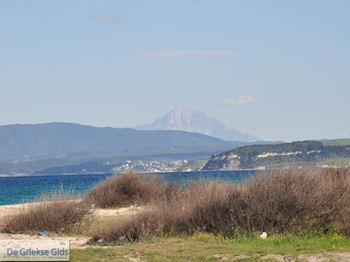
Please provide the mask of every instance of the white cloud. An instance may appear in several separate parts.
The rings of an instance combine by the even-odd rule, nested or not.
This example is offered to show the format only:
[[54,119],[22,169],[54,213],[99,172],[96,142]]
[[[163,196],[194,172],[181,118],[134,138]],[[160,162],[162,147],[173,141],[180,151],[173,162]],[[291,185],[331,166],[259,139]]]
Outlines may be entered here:
[[220,103],[226,105],[231,105],[235,104],[235,100],[231,98],[226,98],[222,99]]
[[257,102],[256,101],[256,98],[250,95],[242,95],[237,98],[238,99],[229,98],[225,98],[221,100],[221,104],[226,105],[246,105]]
[[143,56],[156,57],[177,57],[196,56],[235,56],[234,52],[230,51],[231,50],[205,49],[196,49],[192,50],[153,50],[141,52]]
[[237,101],[238,104],[241,105],[246,105],[251,103],[255,103],[256,102],[256,98],[250,95],[246,95],[244,96],[240,96]]
[[116,23],[120,22],[120,18],[121,17],[110,14],[104,14],[100,15],[94,16],[91,18],[97,21],[102,22],[106,24]]

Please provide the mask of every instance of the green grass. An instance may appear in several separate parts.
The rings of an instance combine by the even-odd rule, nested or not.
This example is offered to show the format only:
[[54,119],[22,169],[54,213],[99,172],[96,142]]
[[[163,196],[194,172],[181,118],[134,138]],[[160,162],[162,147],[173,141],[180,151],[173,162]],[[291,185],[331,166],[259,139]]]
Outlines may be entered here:
[[198,159],[196,160],[191,160],[186,164],[178,168],[177,171],[186,171],[184,170],[190,169],[195,170],[200,168],[204,166],[208,161],[208,159]]
[[255,236],[245,237],[238,237],[234,239],[219,237],[206,233],[202,233],[192,236],[164,237],[165,238],[152,237],[145,241],[141,241],[133,243],[129,243],[109,248],[92,248],[76,250],[71,250],[71,261],[130,261],[134,259],[133,261],[217,261],[226,260],[231,261],[235,259],[238,261],[275,261],[272,256],[264,257],[269,254],[273,254],[286,255],[290,257],[296,257],[300,254],[319,253],[332,251],[343,252],[350,252],[350,238],[343,237],[337,234],[322,237],[312,236],[299,237],[292,235],[272,237],[262,240]]
[[330,158],[328,159],[327,159],[323,161],[322,162],[323,165],[336,166],[349,166],[350,164],[350,158]]
[[350,145],[350,140],[349,138],[345,138],[343,139],[339,139],[329,140],[324,142],[324,145],[329,146],[343,146]]

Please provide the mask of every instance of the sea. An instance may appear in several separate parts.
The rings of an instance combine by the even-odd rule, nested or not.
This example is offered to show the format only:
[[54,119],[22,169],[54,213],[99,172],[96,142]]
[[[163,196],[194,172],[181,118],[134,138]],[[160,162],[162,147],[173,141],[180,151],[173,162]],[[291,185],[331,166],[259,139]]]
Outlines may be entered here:
[[[77,197],[81,197],[88,191],[97,184],[111,177],[114,174],[76,174],[74,175],[53,175],[31,176],[0,177],[0,205],[18,204],[39,201],[46,195],[56,192],[64,191],[73,193]],[[252,170],[239,170],[235,171],[209,171],[187,172],[155,173],[151,173],[163,178],[167,181],[186,183],[193,180],[216,180],[225,183],[240,183],[252,176],[256,176],[256,171]]]

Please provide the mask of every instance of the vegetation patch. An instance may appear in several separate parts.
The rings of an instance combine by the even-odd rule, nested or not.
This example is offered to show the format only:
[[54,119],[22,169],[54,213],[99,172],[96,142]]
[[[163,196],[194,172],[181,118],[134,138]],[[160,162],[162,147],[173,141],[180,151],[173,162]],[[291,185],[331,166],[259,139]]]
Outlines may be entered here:
[[112,248],[94,248],[75,250],[71,250],[71,261],[131,261],[132,258],[135,261],[234,261],[280,261],[279,258],[288,258],[288,261],[307,261],[307,256],[300,255],[307,253],[314,257],[325,258],[330,258],[337,262],[342,252],[350,252],[350,238],[335,239],[331,236],[326,236],[322,239],[317,236],[298,236],[294,235],[272,236],[264,240],[259,238],[257,233],[253,236],[248,237],[217,239],[217,235],[200,233],[190,236],[176,236],[159,238],[152,236],[142,241],[135,242],[131,244],[126,243]]
[[2,227],[2,231],[10,233],[25,233],[30,232],[37,233],[41,231],[46,231],[60,233],[72,232],[76,229],[86,215],[90,214],[91,208],[86,202],[78,200],[73,200],[73,194],[61,191],[57,193],[55,192],[48,196],[44,196],[41,202],[31,204],[24,207],[18,214],[11,216],[6,219]]
[[[277,167],[293,167],[297,166],[308,167],[319,167],[329,160],[335,160],[341,158],[350,158],[350,147],[349,140],[331,140],[326,142],[314,141],[304,141],[288,143],[267,145],[254,145],[241,147],[212,156],[203,169],[206,170],[222,170],[243,169],[262,168],[271,169]],[[349,165],[348,161],[345,166]]]
[[328,140],[323,143],[327,146],[343,146],[350,145],[350,140],[349,138],[346,138],[342,139],[338,139]]
[[269,234],[285,234],[289,233],[301,235],[310,232],[321,234],[327,234],[333,232],[345,235],[350,235],[350,172],[344,169],[310,170],[298,170],[294,169],[259,175],[240,185],[227,183],[223,184],[215,182],[193,182],[188,184],[183,188],[176,188],[154,199],[148,209],[121,223],[116,223],[108,228],[100,229],[94,233],[94,240],[103,239],[108,242],[118,242],[120,238],[133,241],[147,238],[151,235],[164,236],[172,232],[190,234],[204,232],[227,237],[234,237],[239,231],[248,234],[252,232],[265,232]]
[[101,208],[117,207],[138,204],[148,204],[152,199],[159,198],[163,194],[166,189],[164,183],[160,178],[153,175],[141,174],[137,174],[132,172],[129,172],[118,175],[116,175],[97,185],[86,195],[85,200],[92,203]]

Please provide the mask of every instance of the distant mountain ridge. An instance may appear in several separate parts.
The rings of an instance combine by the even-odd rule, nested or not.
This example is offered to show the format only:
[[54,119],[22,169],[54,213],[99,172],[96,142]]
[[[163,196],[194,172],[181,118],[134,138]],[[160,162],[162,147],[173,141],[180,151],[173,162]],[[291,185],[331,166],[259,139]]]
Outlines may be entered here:
[[142,125],[135,128],[141,130],[172,130],[185,131],[199,133],[214,137],[219,138],[226,141],[236,141],[251,142],[260,141],[260,139],[245,133],[243,133],[233,128],[228,127],[214,118],[210,117],[199,111],[190,109],[180,106],[178,106],[173,110],[169,112],[159,119],[148,125]]
[[253,145],[240,147],[212,156],[203,169],[204,170],[224,170],[247,169],[269,169],[285,167],[299,166],[318,167],[331,166],[350,167],[350,140],[342,139],[337,140],[329,140],[324,142],[318,141],[302,141],[270,145]]
[[41,158],[51,156],[74,154],[87,154],[91,155],[91,152],[98,152],[102,153],[112,151],[125,152],[132,151],[141,154],[151,148],[153,152],[157,152],[156,148],[169,148],[168,152],[172,147],[174,151],[181,152],[180,148],[201,148],[197,151],[206,151],[210,152],[212,149],[219,150],[220,148],[227,147],[228,143],[219,139],[200,134],[178,131],[145,131],[128,128],[114,128],[106,127],[102,128],[70,123],[48,123],[46,124],[37,124],[15,125],[0,126],[0,161],[15,160],[29,158]]

